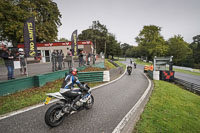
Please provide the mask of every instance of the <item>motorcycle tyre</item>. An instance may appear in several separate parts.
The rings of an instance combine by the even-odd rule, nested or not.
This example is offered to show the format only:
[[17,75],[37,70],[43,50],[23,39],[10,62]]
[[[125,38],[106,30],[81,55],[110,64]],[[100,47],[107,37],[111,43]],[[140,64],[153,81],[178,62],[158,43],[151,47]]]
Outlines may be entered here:
[[94,103],[94,98],[91,94],[92,104],[90,105],[88,105],[86,101],[86,104],[83,106],[87,109],[91,109]]
[[46,111],[45,116],[45,122],[48,126],[53,127],[59,126],[63,121],[64,119],[66,114],[65,114],[55,122],[53,122],[51,121],[52,113],[54,113],[54,112],[62,109],[62,106],[58,104],[55,104],[53,105]]

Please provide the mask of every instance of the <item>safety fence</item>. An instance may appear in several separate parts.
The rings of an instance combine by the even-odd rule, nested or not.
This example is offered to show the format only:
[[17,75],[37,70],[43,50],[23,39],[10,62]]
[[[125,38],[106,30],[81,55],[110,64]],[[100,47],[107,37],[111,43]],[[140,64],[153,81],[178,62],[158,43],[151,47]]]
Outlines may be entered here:
[[195,84],[181,79],[175,78],[174,77],[174,82],[177,84],[179,84],[185,88],[185,89],[197,94],[200,95],[200,85]]

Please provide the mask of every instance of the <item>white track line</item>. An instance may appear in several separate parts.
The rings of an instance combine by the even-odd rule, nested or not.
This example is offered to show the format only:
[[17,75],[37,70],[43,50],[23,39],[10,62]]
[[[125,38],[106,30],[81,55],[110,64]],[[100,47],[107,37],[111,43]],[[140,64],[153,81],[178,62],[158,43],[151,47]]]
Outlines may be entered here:
[[147,78],[145,74],[144,73],[145,76],[148,80],[149,84],[146,90],[143,94],[142,96],[132,108],[125,116],[120,122],[117,126],[113,131],[112,133],[120,133],[121,131],[127,123],[137,109],[143,101],[147,95],[150,90],[151,86],[151,81]]
[[[44,103],[42,103],[29,107],[22,109],[9,113],[5,114],[0,116],[0,120],[13,116],[18,114],[32,110],[40,107],[45,106]],[[121,76],[114,80],[109,82],[95,87],[90,90],[93,90],[101,87],[112,83],[118,80],[123,77],[126,72],[126,69],[123,74]],[[57,99],[53,100],[49,102],[52,103],[58,101]]]

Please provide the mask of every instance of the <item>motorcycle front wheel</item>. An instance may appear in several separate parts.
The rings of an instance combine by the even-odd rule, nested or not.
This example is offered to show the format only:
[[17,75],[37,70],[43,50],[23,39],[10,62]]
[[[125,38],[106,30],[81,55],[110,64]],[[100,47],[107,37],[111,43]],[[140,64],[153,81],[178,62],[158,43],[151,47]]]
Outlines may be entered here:
[[85,105],[86,110],[87,109],[91,109],[94,103],[94,97],[91,95],[89,99],[87,101]]
[[48,126],[53,127],[59,126],[63,121],[65,117],[65,113],[64,115],[61,115],[62,111],[62,106],[58,104],[55,104],[53,105],[46,111],[45,116],[45,122]]

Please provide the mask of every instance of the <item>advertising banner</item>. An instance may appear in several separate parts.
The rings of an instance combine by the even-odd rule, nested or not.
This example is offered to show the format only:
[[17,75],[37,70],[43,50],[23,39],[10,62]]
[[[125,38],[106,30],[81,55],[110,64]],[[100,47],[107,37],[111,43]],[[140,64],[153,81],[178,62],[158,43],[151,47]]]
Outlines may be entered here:
[[71,38],[72,46],[71,44],[72,54],[73,56],[77,56],[78,54],[78,42],[77,44],[78,40],[77,35],[77,30],[75,30],[72,34]]
[[37,56],[37,52],[36,39],[35,26],[34,17],[30,17],[32,18],[29,18],[25,21],[24,26],[24,43],[25,53],[26,57],[32,56],[33,57]]

